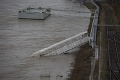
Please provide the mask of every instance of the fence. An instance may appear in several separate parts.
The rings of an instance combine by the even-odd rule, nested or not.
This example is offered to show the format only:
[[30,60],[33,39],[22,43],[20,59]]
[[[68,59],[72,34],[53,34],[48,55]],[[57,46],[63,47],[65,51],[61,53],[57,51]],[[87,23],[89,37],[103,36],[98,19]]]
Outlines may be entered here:
[[98,23],[99,11],[100,9],[98,5],[93,1],[92,2],[96,7],[97,9],[95,11],[94,17],[91,30],[90,35],[92,41],[90,43],[92,47],[95,47],[96,45],[97,32],[98,25],[97,27]]
[[[94,48],[94,56],[96,57],[93,57],[91,67],[91,71],[90,75],[89,80],[93,80],[94,71],[95,69],[96,61],[98,58],[98,48],[96,44],[97,35],[97,31],[98,25],[97,27],[98,23],[99,11],[99,6],[97,5],[99,3],[97,1],[92,0],[92,3],[95,5],[97,9],[95,11],[94,17],[91,30],[90,35],[92,41],[90,41],[91,46]],[[97,2],[97,4],[95,3]]]

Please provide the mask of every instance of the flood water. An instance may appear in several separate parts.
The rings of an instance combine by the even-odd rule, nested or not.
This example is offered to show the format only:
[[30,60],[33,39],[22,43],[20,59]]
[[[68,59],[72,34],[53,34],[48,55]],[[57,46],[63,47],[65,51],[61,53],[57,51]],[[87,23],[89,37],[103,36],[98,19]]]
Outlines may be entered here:
[[[0,0],[0,80],[65,80],[70,71],[70,68],[72,68],[70,63],[74,62],[73,61],[73,56],[71,55],[60,55],[48,57],[34,58],[30,57],[31,54],[41,49],[49,46],[55,43],[65,39],[73,36],[79,33],[87,30],[87,27],[89,23],[89,18],[91,14],[89,13],[81,13],[66,11],[60,11],[63,10],[71,10],[85,12],[90,12],[85,6],[81,5],[78,3],[74,3],[74,1],[66,0]],[[59,9],[57,10],[52,10],[51,16],[49,17],[45,20],[30,20],[24,19],[26,20],[20,19],[20,21],[17,17],[17,15],[18,11],[27,7],[48,7],[54,9]],[[46,75],[50,75],[50,77],[42,77]],[[62,77],[59,76],[62,75]]]

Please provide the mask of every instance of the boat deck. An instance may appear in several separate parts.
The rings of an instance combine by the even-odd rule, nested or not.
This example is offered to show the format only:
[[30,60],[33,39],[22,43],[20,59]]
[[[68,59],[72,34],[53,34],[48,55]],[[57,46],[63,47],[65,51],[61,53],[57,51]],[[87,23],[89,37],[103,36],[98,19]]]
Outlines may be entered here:
[[42,7],[36,8],[29,8],[31,7],[21,10],[24,12],[29,12],[33,13],[37,12],[41,13],[50,11],[48,10],[50,9],[40,8]]

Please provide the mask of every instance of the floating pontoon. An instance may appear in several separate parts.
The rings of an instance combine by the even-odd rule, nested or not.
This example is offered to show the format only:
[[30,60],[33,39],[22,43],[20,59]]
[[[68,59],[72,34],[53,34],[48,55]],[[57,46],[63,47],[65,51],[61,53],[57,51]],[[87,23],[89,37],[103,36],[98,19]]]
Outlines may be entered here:
[[18,12],[18,18],[21,19],[44,19],[48,17],[49,16],[50,16],[51,9],[49,8],[45,9],[47,8],[40,8],[42,7],[36,8],[27,7],[29,8],[25,9],[24,9]]

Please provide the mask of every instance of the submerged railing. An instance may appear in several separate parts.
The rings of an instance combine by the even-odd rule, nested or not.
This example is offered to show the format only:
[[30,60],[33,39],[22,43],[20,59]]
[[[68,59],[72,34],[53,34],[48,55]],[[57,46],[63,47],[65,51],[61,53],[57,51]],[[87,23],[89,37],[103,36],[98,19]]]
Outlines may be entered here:
[[43,49],[36,52],[31,55],[33,57],[47,56],[52,55],[57,55],[66,53],[71,50],[77,48],[75,47],[79,47],[84,44],[90,41],[90,39],[87,33],[87,31],[85,32],[83,32],[74,36],[69,38],[57,43],[52,45],[48,47]]

